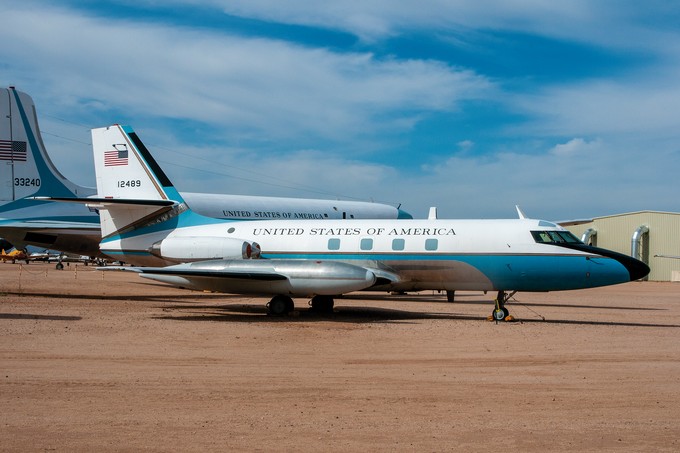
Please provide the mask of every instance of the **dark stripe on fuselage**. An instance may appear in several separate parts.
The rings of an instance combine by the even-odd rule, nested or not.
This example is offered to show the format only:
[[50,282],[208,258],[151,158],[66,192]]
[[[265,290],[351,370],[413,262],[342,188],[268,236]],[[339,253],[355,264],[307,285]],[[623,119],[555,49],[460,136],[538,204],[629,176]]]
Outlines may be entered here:
[[650,270],[649,266],[643,262],[639,260],[624,254],[606,249],[578,243],[555,243],[550,245],[552,245],[594,254],[613,259],[622,264],[629,272],[631,281],[642,279],[649,274]]

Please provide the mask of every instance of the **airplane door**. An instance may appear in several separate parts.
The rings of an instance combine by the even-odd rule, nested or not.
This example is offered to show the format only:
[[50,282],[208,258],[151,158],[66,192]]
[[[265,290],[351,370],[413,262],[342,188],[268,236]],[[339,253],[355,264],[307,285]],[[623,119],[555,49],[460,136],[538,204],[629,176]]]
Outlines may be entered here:
[[11,130],[11,101],[8,89],[0,89],[0,201],[9,201],[14,200],[13,187],[14,176],[13,171],[13,167],[11,159],[8,155],[7,151],[11,152],[11,145],[12,141]]

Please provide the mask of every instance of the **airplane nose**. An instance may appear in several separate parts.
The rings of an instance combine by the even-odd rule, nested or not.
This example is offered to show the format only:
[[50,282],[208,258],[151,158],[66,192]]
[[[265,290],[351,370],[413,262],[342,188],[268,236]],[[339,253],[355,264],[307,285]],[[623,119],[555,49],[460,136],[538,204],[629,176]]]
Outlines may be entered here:
[[593,247],[588,247],[600,255],[615,259],[617,261],[625,267],[629,273],[630,277],[630,281],[640,280],[649,274],[650,270],[649,266],[643,262],[630,256],[609,250]]
[[621,257],[615,257],[629,272],[631,281],[639,280],[643,278],[649,274],[650,270],[649,266],[643,262],[634,258],[624,255]]

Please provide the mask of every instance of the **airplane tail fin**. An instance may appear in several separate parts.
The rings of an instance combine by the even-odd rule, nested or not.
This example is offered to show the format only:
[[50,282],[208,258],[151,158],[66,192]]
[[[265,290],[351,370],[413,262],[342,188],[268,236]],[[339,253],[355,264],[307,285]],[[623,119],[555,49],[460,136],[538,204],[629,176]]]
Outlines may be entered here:
[[116,125],[92,130],[92,137],[98,196],[100,198],[116,198],[146,200],[172,200],[182,204],[184,201],[178,192],[145,146],[131,127]]
[[212,238],[187,236],[179,237],[168,237],[176,228],[190,228],[205,224],[214,224],[217,219],[204,217],[192,211],[139,138],[129,126],[114,125],[92,130],[92,138],[98,194],[97,199],[78,200],[90,204],[90,200],[96,203],[100,213],[102,235],[101,250],[106,255],[120,257],[125,261],[132,256],[137,264],[152,265],[230,257],[237,258],[254,258],[260,255],[260,245],[222,236]]
[[0,201],[12,201],[31,196],[47,196],[64,197],[71,196],[82,197],[94,194],[94,189],[77,185],[66,178],[58,171],[47,154],[40,132],[35,105],[31,96],[12,87],[0,88]]
[[138,230],[144,226],[154,225],[159,229],[163,222],[170,220],[176,225],[180,214],[199,216],[191,212],[178,192],[134,131],[129,126],[114,125],[107,127],[92,129],[92,138],[101,227],[103,239],[134,229]]

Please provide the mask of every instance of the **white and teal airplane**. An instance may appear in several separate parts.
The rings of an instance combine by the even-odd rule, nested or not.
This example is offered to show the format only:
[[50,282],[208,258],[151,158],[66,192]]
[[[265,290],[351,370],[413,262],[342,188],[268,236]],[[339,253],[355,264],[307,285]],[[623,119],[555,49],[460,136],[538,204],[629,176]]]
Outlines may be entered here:
[[[285,220],[267,221],[224,220],[205,217],[191,210],[146,148],[138,146],[131,128],[116,125],[92,130],[98,198],[88,202],[101,213],[102,240],[99,248],[107,256],[144,267],[129,268],[144,277],[182,287],[233,293],[273,295],[268,307],[271,314],[283,314],[294,310],[292,296],[310,297],[313,310],[332,310],[334,296],[354,291],[473,290],[498,292],[493,317],[499,321],[509,316],[505,303],[515,291],[549,291],[588,288],[623,283],[642,278],[650,272],[648,266],[633,258],[614,252],[585,245],[565,229],[551,222],[523,218],[506,220],[389,220],[383,219],[308,221]],[[123,166],[110,164],[113,155],[124,150],[128,159]]]
[[[28,94],[11,87],[0,89],[0,235],[19,247],[30,245],[83,255],[94,256],[98,254],[101,237],[98,213],[94,210],[78,204],[69,205],[33,199],[32,197],[88,197],[96,195],[96,189],[80,186],[70,181],[59,172],[48,156],[41,136],[34,102]],[[270,219],[293,218],[322,220],[349,218],[412,218],[408,213],[389,205],[377,203],[346,201],[196,193],[183,193],[182,197],[195,211],[207,216],[224,219]],[[134,135],[136,146],[143,148],[142,142]],[[84,172],[90,163],[83,163]]]

